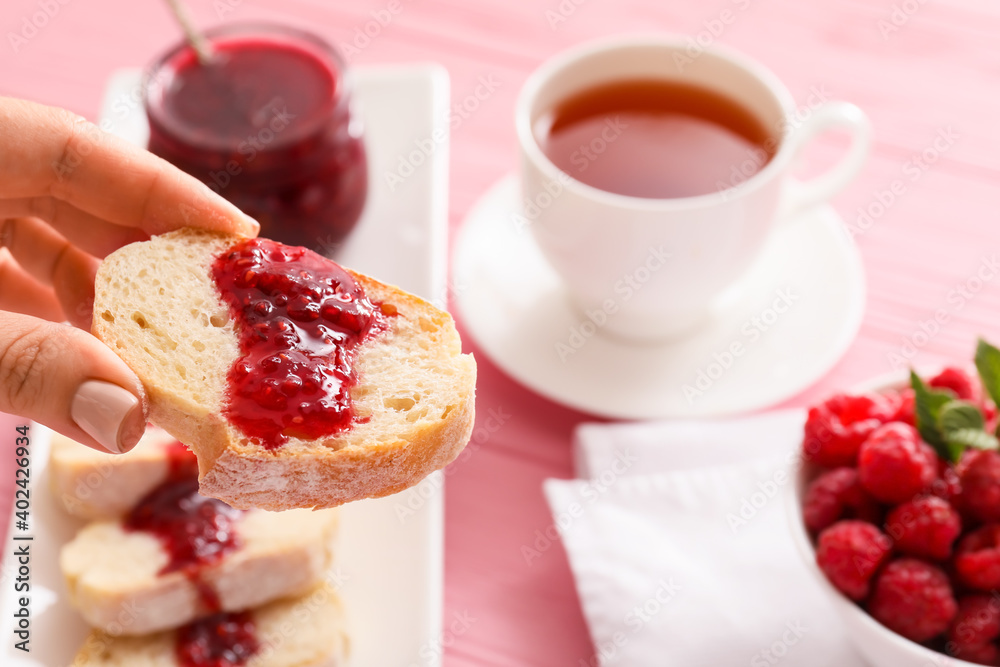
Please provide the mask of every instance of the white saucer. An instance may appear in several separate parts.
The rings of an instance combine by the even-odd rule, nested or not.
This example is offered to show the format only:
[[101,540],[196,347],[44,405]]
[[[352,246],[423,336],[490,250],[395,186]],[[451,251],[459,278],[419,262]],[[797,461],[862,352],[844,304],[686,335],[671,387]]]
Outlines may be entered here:
[[[458,236],[453,266],[453,290],[463,326],[492,361],[521,383],[550,399],[587,412],[613,418],[640,419],[729,415],[766,407],[798,393],[827,372],[846,350],[860,326],[865,300],[864,272],[857,248],[844,231],[840,219],[831,206],[817,207],[796,220],[778,226],[759,259],[741,283],[739,295],[699,330],[681,339],[659,344],[633,344],[608,337],[570,306],[557,276],[541,255],[528,229],[518,229],[512,218],[520,202],[517,178],[509,175],[492,187],[471,210]],[[783,290],[791,306],[779,301],[780,314],[772,307]],[[735,343],[742,352],[738,357],[726,358]]]

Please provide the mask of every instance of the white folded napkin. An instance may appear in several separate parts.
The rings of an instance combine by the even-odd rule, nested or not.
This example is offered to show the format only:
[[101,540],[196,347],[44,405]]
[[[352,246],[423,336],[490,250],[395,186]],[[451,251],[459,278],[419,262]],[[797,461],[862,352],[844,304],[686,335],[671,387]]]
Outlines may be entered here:
[[579,479],[590,479],[611,468],[615,459],[620,458],[626,449],[631,455],[629,471],[631,475],[678,471],[696,468],[735,465],[777,456],[796,450],[801,439],[805,416],[800,410],[784,410],[762,414],[755,417],[706,422],[701,421],[643,422],[612,424],[582,424],[575,430],[574,451],[576,474]]
[[839,620],[821,588],[801,560],[790,537],[785,506],[790,464],[798,448],[804,416],[801,411],[788,411],[731,421],[581,426],[576,435],[577,467],[588,480],[546,480],[545,493],[568,554],[596,652],[573,666],[682,667],[745,665],[752,667],[851,667],[864,664],[849,644]]

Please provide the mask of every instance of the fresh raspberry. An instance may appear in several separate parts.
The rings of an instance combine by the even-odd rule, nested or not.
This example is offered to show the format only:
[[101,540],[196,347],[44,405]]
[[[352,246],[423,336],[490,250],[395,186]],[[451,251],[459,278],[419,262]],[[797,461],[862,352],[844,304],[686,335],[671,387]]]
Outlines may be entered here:
[[895,396],[896,406],[896,410],[892,420],[902,422],[916,427],[915,410],[915,393],[913,389],[908,387],[902,390]]
[[893,540],[897,550],[907,555],[941,561],[946,560],[951,556],[953,543],[961,533],[961,521],[958,513],[944,500],[935,496],[924,496],[899,505],[890,512],[885,523],[885,530]]
[[955,571],[960,581],[971,588],[987,591],[1000,587],[1000,524],[989,524],[965,535],[958,543],[953,561]]
[[958,507],[961,495],[961,485],[959,473],[956,469],[946,461],[938,459],[938,477],[932,484],[929,490],[934,495],[946,501],[954,507]]
[[990,450],[967,451],[958,466],[962,490],[960,508],[971,517],[982,522],[991,522],[1000,521],[1000,453]]
[[970,376],[965,370],[954,367],[948,367],[927,382],[928,386],[937,389],[946,389],[955,394],[957,398],[975,402],[980,401],[980,384]]
[[959,476],[953,467],[947,465],[939,466],[939,477],[934,481],[929,489],[930,493],[946,501],[954,507],[957,507],[961,497],[961,484]]
[[875,580],[867,610],[874,618],[893,631],[916,642],[924,642],[946,631],[957,613],[957,605],[947,575],[939,568],[919,560],[905,558],[891,561]]
[[803,447],[804,457],[808,460],[829,468],[854,465],[862,443],[877,427],[893,418],[896,407],[884,396],[873,394],[851,396],[839,394],[833,396],[821,404],[810,409],[805,428]]
[[973,594],[962,597],[958,603],[958,612],[954,619],[948,632],[949,652],[954,656],[972,662],[989,665],[995,665],[1000,654],[996,645],[992,643],[1000,634],[1000,603],[988,594]]
[[806,490],[803,512],[806,525],[810,531],[816,534],[841,519],[859,519],[873,523],[880,523],[881,508],[861,486],[855,469],[844,467],[825,472],[814,480]]
[[867,522],[852,520],[844,520],[834,524],[820,534],[817,547],[817,564],[834,586],[851,599],[858,601],[867,597],[871,578],[878,568],[891,556],[891,541],[875,526]]
[[963,450],[958,461],[953,466],[954,469],[960,477],[966,469],[974,459],[973,454],[983,450],[978,450],[971,448]]
[[937,457],[931,448],[920,440],[919,434],[914,428],[902,423],[895,422],[881,426],[864,442],[859,453],[858,468],[859,478],[864,488],[876,499],[889,504],[897,504],[907,501],[927,489],[937,477]]

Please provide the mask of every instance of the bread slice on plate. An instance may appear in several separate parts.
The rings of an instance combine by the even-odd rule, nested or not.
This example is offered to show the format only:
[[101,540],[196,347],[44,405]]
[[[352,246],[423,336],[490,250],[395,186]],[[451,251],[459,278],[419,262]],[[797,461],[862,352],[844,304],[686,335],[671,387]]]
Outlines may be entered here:
[[241,508],[285,509],[335,506],[346,502],[400,492],[452,461],[467,443],[473,426],[476,367],[471,355],[461,355],[461,342],[450,315],[417,297],[358,273],[347,272],[386,316],[383,332],[364,340],[356,352],[357,384],[349,391],[355,418],[347,430],[314,439],[289,435],[279,447],[265,442],[237,426],[226,414],[231,402],[228,377],[235,364],[245,356],[240,344],[241,324],[221,294],[211,271],[217,258],[231,253],[244,239],[193,230],[180,230],[122,248],[105,259],[97,275],[93,331],[135,371],[147,389],[151,405],[151,420],[189,446],[198,455],[202,493]]
[[51,488],[58,502],[69,514],[88,520],[116,518],[126,513],[171,474],[172,467],[180,465],[197,465],[194,456],[171,435],[155,427],[150,427],[137,446],[126,454],[116,455],[100,452],[53,432],[50,453]]
[[[243,628],[249,629],[249,642],[244,637],[243,646],[251,646],[249,659],[239,663],[252,667],[342,667],[347,664],[349,648],[341,607],[335,592],[329,586],[321,585],[299,596],[274,602],[252,611],[237,619]],[[179,656],[185,639],[196,635],[196,628],[190,627],[141,637],[126,637],[95,630],[88,636],[73,662],[71,667],[185,667]]]
[[302,593],[322,580],[332,561],[332,544],[337,524],[337,510],[314,512],[300,510],[278,513],[249,510],[235,524],[237,547],[214,562],[200,568],[163,572],[171,558],[160,539],[150,532],[127,530],[122,521],[99,521],[86,526],[61,551],[60,562],[72,603],[91,626],[114,634],[139,635],[178,627],[210,612],[213,604],[223,611],[244,610],[286,596]]

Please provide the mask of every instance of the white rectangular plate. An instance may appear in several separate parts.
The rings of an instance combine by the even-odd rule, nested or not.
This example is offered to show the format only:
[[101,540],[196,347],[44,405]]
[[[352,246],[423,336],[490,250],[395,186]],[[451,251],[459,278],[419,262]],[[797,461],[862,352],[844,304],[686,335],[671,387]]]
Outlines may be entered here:
[[[447,138],[448,76],[443,68],[433,65],[354,68],[355,100],[365,127],[370,179],[367,207],[357,229],[335,255],[339,262],[440,304],[445,296],[447,213]],[[331,583],[339,588],[345,604],[351,640],[351,663],[358,667],[437,667],[441,662],[440,638],[443,599],[443,476],[438,472],[414,488],[391,497],[352,503],[342,508],[342,522]],[[0,663],[6,667],[68,667],[87,632],[86,624],[71,607],[58,565],[59,550],[83,524],[61,512],[50,492],[47,470],[49,439],[46,429],[33,425],[31,452],[31,526],[27,532],[17,531],[12,519],[0,579]],[[125,69],[112,77],[105,95],[101,118],[103,128],[144,146],[148,133],[141,103],[139,71]],[[17,598],[25,594],[15,592],[18,565],[13,558],[14,544],[31,544],[30,654],[14,649]],[[419,143],[434,146],[406,178],[392,186],[386,177]],[[14,535],[33,535],[32,542],[13,542]]]

